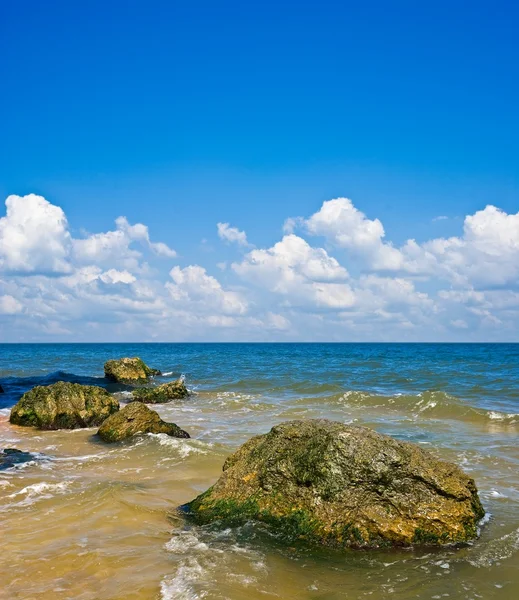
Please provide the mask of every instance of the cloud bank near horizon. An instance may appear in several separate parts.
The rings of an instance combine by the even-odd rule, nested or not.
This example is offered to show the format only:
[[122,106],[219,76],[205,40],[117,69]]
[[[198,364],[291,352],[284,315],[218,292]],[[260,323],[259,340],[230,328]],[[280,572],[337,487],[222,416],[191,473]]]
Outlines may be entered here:
[[368,218],[347,197],[326,201],[313,215],[287,217],[279,240],[268,248],[250,243],[246,232],[224,222],[215,224],[215,239],[237,254],[232,264],[218,263],[218,277],[205,266],[179,259],[177,252],[164,242],[152,240],[148,226],[141,223],[131,224],[123,215],[116,218],[113,230],[73,237],[64,210],[39,195],[8,196],[5,216],[0,218],[0,333],[4,341],[379,341],[516,341],[519,333],[519,214],[509,214],[492,205],[465,217],[459,236],[418,242],[411,237],[400,247],[387,240],[381,220]]

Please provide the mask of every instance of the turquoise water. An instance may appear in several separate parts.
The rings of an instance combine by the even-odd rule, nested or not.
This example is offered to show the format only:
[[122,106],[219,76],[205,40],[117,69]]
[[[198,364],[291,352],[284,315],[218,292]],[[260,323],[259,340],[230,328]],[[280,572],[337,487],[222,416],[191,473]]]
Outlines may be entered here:
[[[0,345],[0,382],[6,391],[0,397],[0,445],[35,453],[36,460],[19,469],[4,471],[0,480],[0,511],[7,536],[3,551],[12,561],[0,569],[6,598],[154,599],[243,598],[307,598],[311,600],[342,600],[348,598],[490,598],[516,599],[519,584],[519,344],[88,344],[8,345]],[[475,479],[488,514],[478,541],[463,550],[336,553],[298,551],[257,536],[254,527],[220,533],[204,528],[189,528],[167,516],[179,505],[190,500],[217,480],[225,457],[255,433],[264,433],[281,420],[318,417],[356,423],[422,445],[441,457],[456,462]],[[130,444],[107,448],[97,441],[92,430],[73,432],[39,432],[8,425],[9,407],[31,386],[65,380],[106,386],[124,402],[128,389],[103,380],[103,362],[123,356],[138,356],[164,373],[158,383],[184,375],[193,394],[188,400],[154,407],[163,417],[189,431],[193,440],[173,440],[151,435]],[[33,570],[31,579],[22,577],[29,564]],[[48,527],[47,516],[52,515],[54,529]]]

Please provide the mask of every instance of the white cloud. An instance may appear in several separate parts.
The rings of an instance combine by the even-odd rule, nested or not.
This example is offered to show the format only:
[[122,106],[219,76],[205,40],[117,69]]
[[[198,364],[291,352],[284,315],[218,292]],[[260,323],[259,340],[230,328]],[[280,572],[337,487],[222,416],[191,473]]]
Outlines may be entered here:
[[451,320],[450,323],[452,326],[458,329],[467,329],[468,327],[468,325],[466,321],[462,319],[458,319],[454,320]]
[[277,294],[285,296],[288,305],[313,305],[320,308],[331,307],[335,308],[352,306],[354,299],[350,286],[345,282],[348,278],[348,271],[342,266],[322,248],[313,248],[303,239],[293,234],[283,236],[282,240],[269,249],[255,249],[248,253],[240,263],[233,263],[232,268],[239,276],[255,285],[260,285]]
[[4,295],[0,297],[0,314],[9,315],[16,314],[21,312],[23,308],[21,303],[11,295]]
[[83,239],[73,239],[74,259],[83,264],[92,263],[109,266],[115,263],[131,270],[137,270],[142,254],[131,245],[137,242],[141,247],[148,248],[158,256],[173,258],[177,253],[162,242],[150,242],[148,227],[140,223],[131,225],[125,217],[117,217],[116,222],[116,230],[90,235]]
[[358,261],[364,271],[381,272],[396,272],[417,277],[437,278],[459,286],[490,287],[504,287],[515,284],[519,279],[519,213],[509,214],[491,205],[465,218],[462,236],[457,237],[432,239],[423,243],[418,243],[412,238],[399,248],[384,240],[385,234],[384,228],[379,219],[370,220],[346,198],[339,198],[322,203],[321,209],[306,219],[300,217],[287,220],[289,230],[298,226],[313,236],[323,236],[334,246],[347,250],[350,257]]
[[458,236],[420,241],[411,238],[398,247],[387,241],[382,221],[366,216],[344,197],[326,202],[312,216],[287,219],[280,241],[263,248],[250,248],[245,233],[225,223],[217,224],[220,237],[245,249],[243,256],[228,268],[214,248],[202,255],[220,270],[217,279],[199,264],[170,266],[160,258],[174,259],[176,253],[164,243],[151,241],[148,226],[119,216],[112,231],[72,236],[63,210],[37,195],[8,197],[5,216],[0,219],[0,336],[11,341],[36,339],[147,340],[277,340],[281,339],[332,340],[515,340],[519,333],[519,214],[509,214],[491,205],[466,216]]
[[246,233],[234,227],[231,227],[229,223],[223,223],[219,222],[217,225],[218,236],[223,240],[229,243],[235,243],[241,246],[249,246],[247,239]]
[[0,270],[10,272],[33,273],[65,273],[70,271],[70,266],[67,261],[70,247],[70,236],[66,217],[62,209],[50,203],[42,197],[34,194],[30,194],[22,197],[11,194],[6,200],[6,216],[0,219]]
[[169,273],[174,283],[168,282],[166,286],[173,300],[180,305],[189,305],[196,308],[198,312],[207,313],[215,312],[227,315],[241,315],[247,311],[247,303],[241,295],[233,291],[225,291],[217,279],[207,274],[204,268],[197,265],[192,265],[182,269],[176,265]]
[[402,263],[402,256],[392,245],[384,242],[385,232],[382,224],[379,219],[371,220],[354,206],[351,200],[347,198],[337,198],[323,203],[320,210],[307,219],[300,218],[290,219],[285,222],[285,229],[299,225],[309,234],[313,236],[323,236],[334,245],[340,248],[344,248],[377,270],[391,269],[398,270]]

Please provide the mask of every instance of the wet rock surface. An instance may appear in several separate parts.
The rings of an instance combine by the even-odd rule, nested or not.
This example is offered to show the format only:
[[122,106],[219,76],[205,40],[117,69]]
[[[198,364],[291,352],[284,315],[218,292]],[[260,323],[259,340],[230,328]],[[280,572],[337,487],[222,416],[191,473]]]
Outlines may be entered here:
[[188,391],[183,380],[179,379],[179,380],[167,383],[156,387],[140,388],[133,390],[132,397],[132,401],[154,404],[155,403],[166,403],[172,400],[185,398],[189,395]]
[[182,508],[198,523],[220,522],[225,527],[256,520],[272,526],[275,531],[287,539],[343,547],[371,547],[449,544],[467,542],[477,537],[477,522],[485,515],[474,482],[455,465],[438,459],[415,444],[401,442],[364,427],[351,426],[328,420],[288,421],[272,428],[269,433],[252,438],[226,460],[221,477],[210,489]]
[[14,466],[20,464],[34,460],[35,457],[30,453],[13,448],[7,448],[0,450],[0,470],[5,470]]
[[190,438],[189,434],[173,423],[168,423],[162,420],[156,412],[150,409],[144,404],[137,402],[132,402],[118,412],[108,418],[101,426],[98,432],[99,437],[106,442],[116,442],[133,437],[134,435],[150,433],[158,434],[163,433],[173,437],[184,438]]
[[48,386],[37,386],[24,394],[17,404],[11,409],[10,422],[15,425],[36,427],[44,430],[73,429],[98,426],[108,417],[119,409],[119,403],[104,388],[65,382],[58,382]]
[[159,370],[153,369],[149,367],[138,357],[132,358],[124,358],[107,361],[104,365],[104,369],[105,377],[111,381],[128,384],[137,384],[149,382],[150,377],[161,374]]

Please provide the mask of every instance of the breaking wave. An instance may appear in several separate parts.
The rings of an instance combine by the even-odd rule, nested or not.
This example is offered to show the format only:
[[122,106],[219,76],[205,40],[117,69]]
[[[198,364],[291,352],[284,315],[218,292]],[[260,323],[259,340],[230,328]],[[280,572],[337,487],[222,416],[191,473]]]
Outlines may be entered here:
[[372,409],[383,409],[395,412],[405,413],[417,419],[451,419],[483,424],[496,423],[512,426],[519,426],[519,413],[509,413],[472,406],[453,396],[441,391],[427,391],[414,395],[398,394],[390,396],[385,396],[359,391],[348,391],[336,398],[337,402],[346,407],[354,409],[366,407]]

